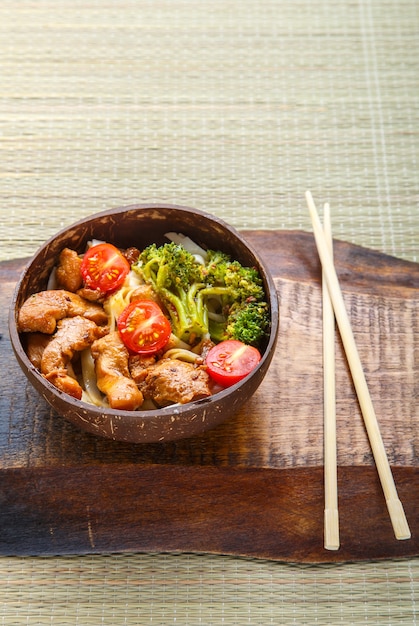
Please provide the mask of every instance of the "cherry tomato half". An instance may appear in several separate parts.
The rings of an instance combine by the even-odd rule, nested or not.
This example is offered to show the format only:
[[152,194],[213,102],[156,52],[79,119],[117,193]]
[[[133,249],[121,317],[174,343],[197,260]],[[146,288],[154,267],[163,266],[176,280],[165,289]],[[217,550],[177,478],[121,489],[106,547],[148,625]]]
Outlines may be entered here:
[[99,291],[104,294],[111,293],[121,287],[130,269],[129,263],[117,248],[111,244],[106,243],[102,243],[93,246],[86,252],[82,260],[81,271],[84,282],[87,287]]
[[209,350],[206,359],[207,371],[214,381],[225,387],[231,386],[239,381],[249,374],[257,365],[261,359],[261,354],[256,348],[245,344],[237,340],[225,340],[216,345]]
[[120,335],[126,347],[132,352],[139,354],[152,354],[157,352],[167,344],[171,334],[171,326],[169,321],[165,316],[160,308],[154,301],[148,300],[139,300],[130,303],[118,317],[117,324]]

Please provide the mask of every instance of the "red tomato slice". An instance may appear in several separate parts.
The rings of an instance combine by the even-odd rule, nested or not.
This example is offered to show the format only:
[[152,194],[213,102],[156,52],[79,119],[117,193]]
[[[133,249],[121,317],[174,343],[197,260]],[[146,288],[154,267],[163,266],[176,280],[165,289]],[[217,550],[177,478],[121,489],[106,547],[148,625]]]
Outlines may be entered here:
[[111,293],[121,287],[126,277],[130,270],[130,266],[128,262],[118,249],[113,245],[106,243],[102,243],[91,247],[85,254],[82,261],[81,271],[84,282],[87,287],[99,291],[104,294]]
[[167,344],[171,334],[171,326],[169,321],[165,316],[160,308],[154,301],[148,300],[138,300],[129,304],[120,315],[117,321],[117,324],[120,335],[126,347],[131,351],[138,354],[152,354],[157,352]]
[[261,353],[255,348],[245,344],[237,340],[227,340],[219,343],[209,350],[206,359],[207,371],[214,381],[225,387],[231,386],[239,381],[249,374],[257,365],[261,359]]

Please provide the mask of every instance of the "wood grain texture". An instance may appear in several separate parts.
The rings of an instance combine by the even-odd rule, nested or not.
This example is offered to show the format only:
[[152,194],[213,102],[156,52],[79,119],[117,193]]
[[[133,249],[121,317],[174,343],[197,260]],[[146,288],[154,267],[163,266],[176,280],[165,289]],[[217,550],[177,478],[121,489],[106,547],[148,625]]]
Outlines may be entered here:
[[269,373],[249,405],[228,422],[198,438],[162,444],[125,444],[98,438],[80,431],[54,413],[27,383],[13,357],[7,331],[7,309],[15,283],[25,261],[21,260],[0,263],[0,365],[2,373],[0,404],[0,554],[58,554],[136,550],[197,551],[252,556],[291,561],[320,562],[419,555],[419,481],[418,346],[419,266],[335,240],[336,266],[385,445],[412,532],[412,540],[399,542],[394,537],[340,341],[336,338],[338,478],[341,548],[335,554],[323,549],[323,403],[321,353],[321,271],[312,235],[297,231],[245,231],[245,236],[268,262],[280,295],[280,339]]

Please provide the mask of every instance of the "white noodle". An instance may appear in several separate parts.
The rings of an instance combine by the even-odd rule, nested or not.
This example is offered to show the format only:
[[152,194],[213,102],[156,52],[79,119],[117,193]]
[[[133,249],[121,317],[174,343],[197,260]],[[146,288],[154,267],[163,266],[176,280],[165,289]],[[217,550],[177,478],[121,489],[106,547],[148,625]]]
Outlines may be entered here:
[[56,267],[54,266],[49,276],[47,286],[47,291],[57,289],[56,270]]
[[97,406],[106,407],[107,403],[97,386],[97,383],[94,360],[89,347],[81,352],[81,357],[82,377],[85,391],[89,398],[91,403]]
[[177,348],[172,349],[168,350],[164,353],[164,358],[175,359],[186,361],[192,363],[196,363],[202,359],[199,354],[194,353],[190,350]]

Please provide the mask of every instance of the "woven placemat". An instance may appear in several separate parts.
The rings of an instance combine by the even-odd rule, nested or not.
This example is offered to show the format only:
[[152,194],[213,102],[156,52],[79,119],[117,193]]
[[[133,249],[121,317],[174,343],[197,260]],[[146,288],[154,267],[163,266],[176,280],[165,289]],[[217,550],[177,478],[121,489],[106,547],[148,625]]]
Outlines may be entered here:
[[[296,0],[162,0],[158,2],[134,0],[41,0],[0,3],[0,121],[1,127],[0,260],[27,256],[60,228],[96,211],[137,202],[167,202],[194,206],[221,216],[238,228],[311,229],[303,193],[310,188],[319,206],[331,202],[334,236],[414,261],[419,261],[418,104],[419,14],[416,0]],[[328,566],[302,566],[207,555],[150,555],[55,558],[5,558],[0,560],[0,624],[192,624],[416,624],[419,607],[419,560]]]
[[23,625],[27,624],[69,626],[176,624],[195,626],[199,624],[241,626],[245,624],[274,625],[350,625],[417,624],[417,603],[419,599],[419,560],[409,561],[324,566],[280,565],[272,562],[194,555],[146,555],[29,559],[0,559],[2,610],[3,624]]
[[328,200],[332,206],[335,236],[411,259],[417,254],[419,225],[417,168],[419,115],[418,98],[418,21],[416,0],[315,1],[167,0],[163,2],[52,0],[37,3],[4,1],[0,5],[2,163],[0,192],[2,259],[31,254],[46,237],[55,233],[58,228],[95,211],[133,202],[150,201],[175,202],[203,208],[223,217],[239,228],[310,228],[303,192],[309,187],[320,204]]

